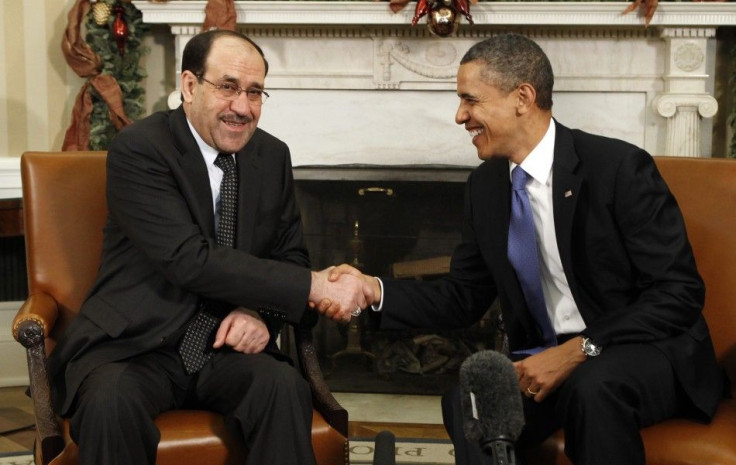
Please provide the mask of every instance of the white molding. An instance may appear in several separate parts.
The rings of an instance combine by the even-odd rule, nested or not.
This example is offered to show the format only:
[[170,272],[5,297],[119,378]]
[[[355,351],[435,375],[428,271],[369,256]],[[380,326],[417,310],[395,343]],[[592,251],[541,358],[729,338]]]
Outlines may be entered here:
[[16,157],[0,157],[0,199],[13,198],[18,198],[22,197],[22,189],[20,173],[20,158]]
[[[409,25],[414,12],[415,3],[411,3],[397,13],[392,13],[386,2],[286,1],[235,1],[238,24],[275,24],[366,25]],[[572,26],[582,25],[613,26],[639,26],[644,24],[643,18],[637,13],[622,15],[622,11],[628,6],[629,2],[483,2],[472,5],[470,10],[476,25],[539,25]],[[660,2],[650,26],[714,26],[736,25],[736,4],[715,2]],[[146,2],[139,0],[133,3],[142,11],[145,23],[176,24],[201,24],[204,20],[204,8],[207,1],[190,1]]]

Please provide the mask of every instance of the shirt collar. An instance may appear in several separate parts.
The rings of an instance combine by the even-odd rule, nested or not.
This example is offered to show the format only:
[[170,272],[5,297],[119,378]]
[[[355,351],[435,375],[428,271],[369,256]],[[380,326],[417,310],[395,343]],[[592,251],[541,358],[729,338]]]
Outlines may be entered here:
[[[533,178],[541,184],[546,184],[551,173],[554,156],[554,150],[556,130],[554,121],[550,118],[549,126],[545,134],[538,144],[521,163],[522,168]],[[518,165],[512,162],[509,162],[509,172]]]

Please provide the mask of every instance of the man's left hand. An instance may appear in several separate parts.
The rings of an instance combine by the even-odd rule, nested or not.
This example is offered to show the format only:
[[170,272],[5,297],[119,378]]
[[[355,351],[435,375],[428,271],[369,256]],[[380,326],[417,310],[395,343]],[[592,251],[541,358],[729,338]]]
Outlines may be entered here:
[[232,347],[235,351],[248,354],[253,354],[262,352],[268,342],[270,337],[266,325],[257,312],[241,307],[231,311],[221,322],[215,337],[215,341],[213,347],[217,349],[225,345]]
[[559,346],[552,347],[514,363],[518,377],[520,390],[526,397],[533,397],[535,401],[540,402],[557,389],[569,376],[578,365],[587,359],[581,349],[582,337],[578,336]]

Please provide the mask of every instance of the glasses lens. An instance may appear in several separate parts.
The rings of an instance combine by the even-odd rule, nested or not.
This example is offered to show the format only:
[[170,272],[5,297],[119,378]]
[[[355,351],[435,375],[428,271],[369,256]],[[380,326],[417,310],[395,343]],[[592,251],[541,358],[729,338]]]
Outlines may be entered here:
[[231,83],[225,82],[217,86],[219,92],[222,98],[227,99],[233,99],[237,96],[238,92],[238,87]]
[[250,88],[245,91],[248,99],[252,103],[261,104],[265,101],[268,96],[266,92],[261,89],[255,88]]

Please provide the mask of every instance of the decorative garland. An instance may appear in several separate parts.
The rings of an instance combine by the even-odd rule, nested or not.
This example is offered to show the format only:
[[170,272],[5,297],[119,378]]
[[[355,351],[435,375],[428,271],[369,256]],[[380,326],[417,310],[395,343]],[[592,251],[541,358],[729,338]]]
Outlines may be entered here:
[[[122,92],[124,110],[129,119],[135,120],[143,116],[145,91],[141,83],[146,74],[140,64],[141,57],[148,52],[148,48],[142,46],[142,37],[150,29],[142,20],[142,13],[129,1],[111,0],[99,0],[93,4],[85,24],[86,30],[86,41],[94,52],[100,57],[102,64],[101,74],[111,74],[117,81]],[[93,108],[90,118],[90,150],[105,150],[117,131],[110,119],[108,106],[94,88],[90,88],[93,104]]]

